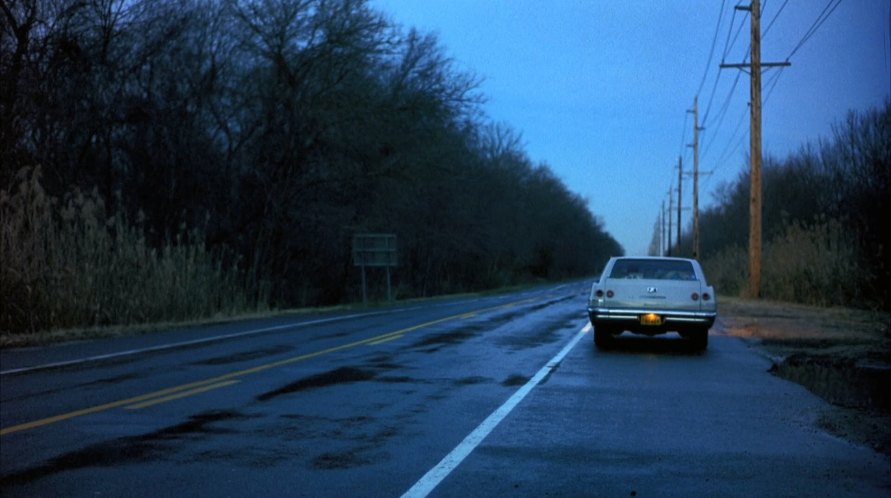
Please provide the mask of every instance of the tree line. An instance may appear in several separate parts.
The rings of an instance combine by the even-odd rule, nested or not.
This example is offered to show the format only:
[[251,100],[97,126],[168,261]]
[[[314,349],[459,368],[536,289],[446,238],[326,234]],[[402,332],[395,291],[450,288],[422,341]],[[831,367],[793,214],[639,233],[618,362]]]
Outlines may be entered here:
[[[765,297],[815,304],[891,308],[891,233],[886,226],[891,207],[891,100],[881,106],[863,111],[851,111],[844,120],[834,125],[831,137],[803,145],[797,152],[785,158],[765,157],[762,170],[763,238],[763,293]],[[714,205],[700,213],[700,254],[722,292],[728,294],[746,294],[750,179],[747,166],[735,180],[721,185],[717,191]],[[692,245],[692,232],[687,230],[675,250],[689,255]]]
[[[287,307],[350,302],[361,294],[357,269],[352,266],[350,242],[354,233],[385,232],[399,236],[400,267],[394,272],[399,297],[484,289],[538,279],[559,279],[596,273],[608,257],[623,251],[579,196],[569,191],[545,164],[535,164],[524,151],[520,135],[506,125],[492,124],[484,114],[478,78],[458,70],[434,35],[403,28],[363,0],[14,0],[0,3],[0,208],[3,218],[0,330],[29,330],[71,325],[61,307],[99,309],[100,297],[62,306],[50,291],[67,271],[75,281],[92,271],[59,233],[82,225],[90,237],[108,236],[94,262],[111,261],[129,241],[134,256],[120,264],[122,285],[140,285],[128,268],[147,268],[138,253],[164,267],[164,250],[191,246],[200,259],[179,258],[180,264],[200,263],[242,293],[237,299],[215,298],[200,314],[230,302]],[[113,323],[118,312],[80,313],[79,325]],[[68,256],[40,256],[68,251]]]

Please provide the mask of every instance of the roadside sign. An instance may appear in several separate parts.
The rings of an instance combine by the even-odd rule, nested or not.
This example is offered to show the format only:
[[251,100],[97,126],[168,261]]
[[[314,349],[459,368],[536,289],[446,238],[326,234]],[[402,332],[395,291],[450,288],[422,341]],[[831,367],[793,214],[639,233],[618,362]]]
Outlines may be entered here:
[[390,268],[398,265],[397,238],[395,234],[376,233],[354,234],[352,253],[354,265],[361,267],[362,282],[363,304],[367,302],[366,267],[385,267],[387,274],[387,295],[388,301],[392,300]]
[[370,233],[366,234],[356,234],[353,238],[353,260],[355,266],[383,267],[398,266],[397,239],[395,234],[379,234]]

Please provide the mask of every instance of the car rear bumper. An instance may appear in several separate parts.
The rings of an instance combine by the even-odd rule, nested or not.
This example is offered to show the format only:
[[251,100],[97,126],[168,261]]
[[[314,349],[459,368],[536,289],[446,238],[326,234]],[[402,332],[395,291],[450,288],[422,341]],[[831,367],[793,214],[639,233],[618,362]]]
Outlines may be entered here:
[[[659,331],[674,331],[680,328],[711,328],[717,316],[717,311],[684,311],[649,309],[618,309],[589,307],[588,312],[591,323],[595,326],[600,325],[628,330]],[[660,316],[662,320],[662,325],[642,325],[641,317],[648,314],[655,314]]]

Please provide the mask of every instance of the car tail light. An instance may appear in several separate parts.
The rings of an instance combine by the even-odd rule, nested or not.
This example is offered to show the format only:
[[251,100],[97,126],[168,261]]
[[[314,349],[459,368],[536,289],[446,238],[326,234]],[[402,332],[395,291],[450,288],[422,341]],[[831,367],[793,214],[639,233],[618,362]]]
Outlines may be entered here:
[[691,297],[693,301],[698,301],[700,297],[698,293],[694,292],[695,293],[692,293]]
[[595,292],[595,296],[598,298],[601,298],[605,295],[604,294],[603,290],[599,289]]
[[709,301],[711,298],[710,294],[708,293],[703,293],[702,295],[702,299],[705,301]]
[[606,294],[607,297],[610,298],[614,297],[614,292],[612,290],[608,290]]

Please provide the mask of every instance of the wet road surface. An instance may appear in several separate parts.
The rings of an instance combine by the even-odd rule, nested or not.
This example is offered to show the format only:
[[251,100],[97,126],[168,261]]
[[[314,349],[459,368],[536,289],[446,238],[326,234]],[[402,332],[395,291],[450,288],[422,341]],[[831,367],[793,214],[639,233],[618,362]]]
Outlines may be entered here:
[[693,353],[679,337],[645,338],[623,337],[618,347],[605,353],[594,350],[584,311],[588,284],[581,283],[484,298],[446,300],[383,309],[285,317],[204,327],[129,338],[2,352],[0,367],[0,493],[4,496],[402,496],[612,496],[890,496],[891,468],[886,457],[826,434],[815,427],[824,403],[799,386],[769,375],[769,362],[737,339],[722,336],[719,321],[706,353]]

